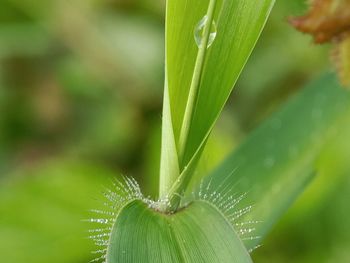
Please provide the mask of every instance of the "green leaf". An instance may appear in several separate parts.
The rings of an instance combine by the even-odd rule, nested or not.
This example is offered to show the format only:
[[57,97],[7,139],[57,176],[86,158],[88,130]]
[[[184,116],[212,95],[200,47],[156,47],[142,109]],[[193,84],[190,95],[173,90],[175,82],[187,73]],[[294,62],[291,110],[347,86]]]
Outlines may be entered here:
[[194,202],[189,206],[174,214],[169,215],[161,214],[151,209],[141,201],[136,200],[125,206],[119,214],[113,227],[107,254],[107,263],[126,263],[169,262],[190,263],[194,262],[213,263],[221,262],[244,263],[252,262],[248,253],[231,226],[217,209],[206,202],[198,201]]
[[[287,209],[303,190],[312,177],[314,171],[318,171],[315,162],[325,144],[331,142],[336,136],[334,131],[342,129],[344,121],[349,122],[350,118],[350,93],[340,87],[335,76],[327,74],[311,84],[279,112],[274,115],[259,128],[248,137],[246,141],[204,180],[211,183],[211,188],[217,190],[222,195],[233,192],[240,193],[247,193],[246,198],[239,204],[243,206],[253,205],[253,211],[240,218],[239,222],[254,220],[263,221],[256,226],[256,236],[264,237],[273,225]],[[248,248],[254,247],[260,239],[245,241]]]
[[[193,1],[179,0],[167,0],[166,27],[166,87],[169,97],[170,113],[163,118],[171,118],[173,131],[163,138],[162,147],[167,147],[167,153],[172,152],[171,156],[177,156],[176,160],[170,160],[168,155],[162,155],[162,167],[172,167],[174,162],[178,162],[180,173],[190,164],[196,165],[196,154],[200,155],[211,130],[229,95],[261,32],[275,0],[243,1],[221,0],[197,0]],[[169,191],[178,176],[177,171],[161,170],[161,176],[160,193],[165,193]],[[208,22],[204,28],[202,45],[198,47],[194,38],[194,32],[199,22],[207,14]],[[211,22],[215,22],[217,30],[216,38],[210,47],[206,49]],[[163,129],[168,131],[169,127],[164,120]]]

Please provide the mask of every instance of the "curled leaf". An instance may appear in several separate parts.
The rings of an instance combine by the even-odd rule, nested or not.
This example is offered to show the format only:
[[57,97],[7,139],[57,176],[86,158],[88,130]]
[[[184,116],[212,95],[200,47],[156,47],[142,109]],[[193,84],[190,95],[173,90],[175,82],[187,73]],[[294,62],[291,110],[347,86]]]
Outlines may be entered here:
[[297,29],[302,32],[307,33],[313,36],[315,43],[321,44],[331,42],[335,44],[335,47],[333,53],[333,60],[336,66],[340,78],[343,85],[350,86],[350,69],[349,65],[350,61],[350,0],[311,0],[310,9],[305,16],[297,17],[290,19],[291,24]]
[[313,0],[311,3],[311,7],[308,13],[304,16],[293,18],[289,20],[295,28],[302,32],[310,34],[314,37],[314,41],[317,43],[325,43],[341,37],[345,33],[350,32],[350,0]]

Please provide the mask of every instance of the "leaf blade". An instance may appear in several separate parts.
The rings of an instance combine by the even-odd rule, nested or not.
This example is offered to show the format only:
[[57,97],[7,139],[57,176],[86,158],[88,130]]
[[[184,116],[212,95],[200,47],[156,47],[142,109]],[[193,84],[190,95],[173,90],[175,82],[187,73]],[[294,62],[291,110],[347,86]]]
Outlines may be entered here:
[[223,108],[233,88],[257,41],[266,22],[274,2],[273,0],[267,0],[263,1],[223,1],[218,18],[217,27],[217,38],[209,51],[204,70],[197,102],[189,135],[189,142],[184,159],[185,163],[190,160],[200,145],[208,136],[215,122]]
[[[256,228],[258,236],[264,237],[277,220],[297,197],[311,179],[316,167],[314,163],[324,144],[332,138],[332,128],[341,129],[343,120],[350,121],[350,94],[340,87],[334,75],[327,74],[311,84],[304,90],[285,107],[249,136],[247,140],[206,178],[205,182],[211,182],[212,188],[219,190],[222,195],[230,191],[235,191],[239,193],[247,193],[247,197],[241,202],[242,206],[255,204],[253,211],[239,219],[240,223],[250,219],[262,221]],[[260,240],[247,240],[245,243],[248,248],[253,248]]]
[[110,244],[107,255],[107,263],[124,262],[136,263],[141,262],[195,262],[212,263],[217,262],[250,263],[252,262],[248,253],[228,222],[225,219],[214,207],[204,202],[198,201],[193,203],[188,207],[172,215],[161,214],[150,209],[141,201],[137,200],[127,205],[119,215],[114,226]]
[[[201,77],[199,89],[194,107],[188,134],[184,149],[181,153],[179,165],[180,173],[190,163],[196,163],[191,160],[197,159],[196,154],[200,154],[213,126],[227,99],[265,24],[275,0],[250,1],[217,0],[214,15],[217,26],[217,37],[206,53],[205,59],[201,73]],[[184,123],[187,100],[190,90],[191,82],[195,68],[195,63],[198,51],[194,38],[195,25],[205,16],[209,5],[212,1],[205,0],[201,1],[167,0],[166,29],[166,75],[173,128],[174,137],[178,154],[180,146],[181,129]]]

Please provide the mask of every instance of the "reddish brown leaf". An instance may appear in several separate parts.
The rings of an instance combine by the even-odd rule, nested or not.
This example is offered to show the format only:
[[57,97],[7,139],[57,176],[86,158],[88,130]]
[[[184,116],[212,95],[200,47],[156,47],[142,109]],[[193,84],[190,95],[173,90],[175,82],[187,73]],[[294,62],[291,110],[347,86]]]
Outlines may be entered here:
[[335,46],[332,57],[338,70],[339,75],[341,80],[344,85],[350,86],[350,0],[312,0],[310,4],[310,9],[306,15],[290,19],[291,24],[297,29],[302,32],[307,33],[313,36],[315,42],[320,44],[328,42],[333,42]]
[[293,18],[290,21],[294,27],[303,32],[311,34],[313,36],[316,43],[324,43],[332,40],[339,37],[345,33],[350,31],[350,0],[315,0],[311,2],[311,6],[310,11],[306,15],[301,17]]

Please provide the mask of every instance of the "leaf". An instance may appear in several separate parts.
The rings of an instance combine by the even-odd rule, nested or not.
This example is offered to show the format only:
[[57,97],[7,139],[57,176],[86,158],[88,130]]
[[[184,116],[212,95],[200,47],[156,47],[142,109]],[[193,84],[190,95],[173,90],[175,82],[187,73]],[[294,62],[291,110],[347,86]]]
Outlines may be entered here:
[[[163,137],[163,145],[172,145],[174,140],[176,148],[171,150],[177,153],[180,173],[191,163],[196,166],[196,154],[200,155],[208,136],[257,40],[271,10],[274,0],[262,0],[258,1],[204,0],[189,1],[183,0],[167,0],[166,27],[166,86],[169,91],[170,114],[165,117],[171,117],[173,132],[172,136]],[[198,49],[194,37],[196,27],[206,14],[210,25],[211,17],[216,25],[216,38],[207,50],[203,44]],[[163,193],[170,189],[178,174],[161,170],[161,177],[170,177],[172,180],[160,179],[170,185],[162,184],[159,192]],[[168,167],[172,166],[168,157],[162,155],[162,167]],[[197,91],[193,93],[190,88],[194,87]],[[169,128],[163,126],[164,131]],[[170,142],[166,142],[169,138]]]
[[316,43],[325,43],[330,42],[335,43],[334,50],[332,56],[334,62],[337,68],[339,76],[344,86],[350,87],[350,7],[350,1],[346,0],[313,0],[311,3],[310,9],[305,16],[293,18],[290,19],[291,24],[300,31],[312,35]]
[[350,31],[350,2],[347,0],[312,0],[309,12],[305,16],[289,19],[294,27],[303,32],[311,34],[313,36],[316,43],[325,43],[340,37],[345,33]]
[[252,262],[248,253],[229,223],[225,219],[214,207],[207,203],[200,201],[195,202],[175,214],[169,215],[161,214],[151,209],[141,201],[137,200],[125,206],[118,216],[113,227],[107,254],[107,263],[123,263],[172,262],[187,263],[196,262],[211,263],[221,262],[244,263]]
[[[330,142],[336,135],[335,131],[342,129],[342,123],[350,121],[350,93],[340,87],[334,75],[328,74],[312,83],[295,98],[288,103],[281,111],[275,114],[259,128],[248,137],[246,141],[206,178],[204,182],[210,182],[212,188],[223,196],[233,192],[240,193],[247,193],[246,198],[240,203],[242,206],[253,205],[253,211],[239,219],[240,222],[255,220],[262,221],[256,227],[256,235],[262,238],[266,235],[272,226],[276,222],[303,190],[312,177],[313,171],[317,170],[315,162],[325,144]],[[252,248],[259,243],[260,239],[245,241],[247,248]]]

